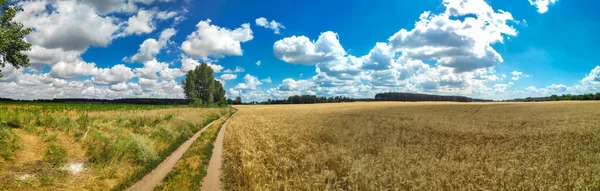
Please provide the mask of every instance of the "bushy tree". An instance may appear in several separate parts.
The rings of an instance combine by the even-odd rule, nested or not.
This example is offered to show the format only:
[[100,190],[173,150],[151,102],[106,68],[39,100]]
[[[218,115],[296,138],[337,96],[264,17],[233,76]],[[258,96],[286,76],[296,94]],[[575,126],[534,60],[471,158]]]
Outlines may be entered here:
[[188,72],[186,78],[181,82],[184,87],[184,92],[187,99],[191,101],[191,104],[196,105],[212,105],[213,103],[217,103],[221,104],[225,102],[225,91],[221,83],[215,79],[212,68],[205,63],[202,63],[193,70]]
[[[24,28],[23,24],[16,22],[12,21],[18,11],[22,11],[22,9],[15,6],[16,5],[10,4],[11,0],[0,0],[0,67],[0,71],[6,64],[10,64],[17,69],[21,67],[29,67],[29,58],[21,51],[26,51],[31,49],[31,45],[24,40],[24,37],[32,31],[32,30],[28,28]],[[0,79],[2,75],[0,72]]]
[[215,80],[214,83],[215,90],[213,94],[214,103],[218,103],[221,104],[226,102],[225,97],[226,91],[225,91],[221,82],[217,80]]

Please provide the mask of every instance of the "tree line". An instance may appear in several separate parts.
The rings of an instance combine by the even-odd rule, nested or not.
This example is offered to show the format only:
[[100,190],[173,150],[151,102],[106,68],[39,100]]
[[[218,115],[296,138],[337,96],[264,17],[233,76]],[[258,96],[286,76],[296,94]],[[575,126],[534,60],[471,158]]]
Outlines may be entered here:
[[304,104],[325,103],[333,103],[348,102],[352,102],[356,101],[353,98],[342,96],[327,97],[321,96],[319,97],[315,95],[293,95],[295,96],[291,96],[286,99],[267,99],[266,101],[260,102],[250,102],[250,104]]
[[590,93],[588,94],[578,94],[580,95],[564,94],[560,96],[559,96],[555,94],[547,97],[531,97],[516,99],[509,100],[505,100],[503,101],[512,102],[533,102],[554,101],[559,101],[580,100],[600,100],[600,93],[592,94],[594,93]]
[[413,102],[420,101],[439,101],[462,102],[490,102],[494,100],[475,99],[469,97],[461,96],[452,96],[438,95],[422,94],[412,93],[390,92],[385,93],[379,93],[375,95],[374,101],[409,101]]
[[96,99],[74,98],[66,98],[48,99],[26,100],[17,100],[6,98],[0,98],[0,102],[28,102],[51,103],[94,103],[117,104],[133,104],[156,105],[185,105],[190,103],[187,99],[172,99],[150,98],[135,98],[113,99]]

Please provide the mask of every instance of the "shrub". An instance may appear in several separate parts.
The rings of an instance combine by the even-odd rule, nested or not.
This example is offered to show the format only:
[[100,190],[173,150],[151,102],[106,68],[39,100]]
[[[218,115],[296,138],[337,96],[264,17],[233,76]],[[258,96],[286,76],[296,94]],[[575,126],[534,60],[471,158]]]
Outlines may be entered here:
[[17,135],[9,128],[0,126],[0,159],[7,160],[12,160],[13,158],[12,153],[18,149],[19,149],[21,145],[21,141]]
[[67,153],[66,149],[56,144],[51,144],[45,153],[44,157],[44,161],[55,166],[59,166],[65,163],[66,163],[67,159],[66,160]]

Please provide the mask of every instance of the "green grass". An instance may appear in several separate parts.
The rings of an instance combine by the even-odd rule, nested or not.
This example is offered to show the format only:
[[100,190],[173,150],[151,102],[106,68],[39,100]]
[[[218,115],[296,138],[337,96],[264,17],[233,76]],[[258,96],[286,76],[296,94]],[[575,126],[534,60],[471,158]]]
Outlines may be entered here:
[[[202,127],[226,113],[228,109],[199,109],[182,106],[129,105],[123,104],[66,104],[44,103],[0,103],[0,190],[11,190],[25,188],[37,190],[77,189],[96,190],[122,190],[141,178],[153,169],[184,142]],[[85,163],[86,169],[82,175],[74,176],[64,170],[65,164],[76,161]],[[14,153],[20,149],[33,147],[27,143],[38,140],[35,147],[43,149],[31,155],[31,151],[40,149],[29,149],[29,154],[24,156],[38,156],[41,161],[30,158],[19,159]],[[24,181],[17,179],[24,174],[33,175],[34,178]],[[18,138],[27,134],[27,139]]]
[[13,152],[20,148],[21,146],[21,142],[20,138],[16,135],[12,129],[6,126],[4,126],[0,125],[0,162],[4,161],[5,160],[13,160]]

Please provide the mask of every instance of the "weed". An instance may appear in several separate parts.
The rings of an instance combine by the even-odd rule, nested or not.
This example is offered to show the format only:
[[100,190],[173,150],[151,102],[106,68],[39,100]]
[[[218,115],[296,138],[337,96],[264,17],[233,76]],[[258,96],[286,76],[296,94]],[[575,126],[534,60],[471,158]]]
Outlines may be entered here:
[[20,148],[22,143],[21,142],[20,138],[13,132],[13,130],[7,127],[0,126],[0,159],[5,160],[12,160],[14,159],[13,154],[13,152]]
[[49,146],[44,155],[44,161],[56,167],[58,167],[66,163],[67,161],[67,153],[66,149],[54,143]]

